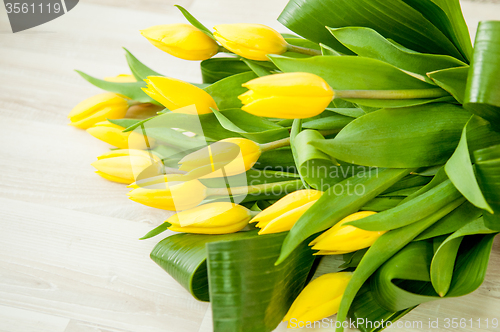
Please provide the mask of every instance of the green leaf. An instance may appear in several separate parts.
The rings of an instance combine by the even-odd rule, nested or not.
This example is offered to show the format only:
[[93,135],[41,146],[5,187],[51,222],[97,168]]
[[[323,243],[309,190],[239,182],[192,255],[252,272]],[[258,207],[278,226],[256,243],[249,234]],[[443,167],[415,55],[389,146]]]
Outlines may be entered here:
[[110,82],[96,78],[95,78],[80,71],[76,70],[77,73],[90,83],[97,87],[107,91],[116,93],[121,94],[133,100],[145,103],[157,103],[140,89],[146,87],[146,83],[142,81],[128,83]]
[[145,79],[149,76],[165,76],[157,72],[148,67],[141,62],[125,48],[124,49],[126,52],[125,56],[130,69],[137,81],[141,81]]
[[206,83],[213,83],[227,77],[237,74],[250,71],[251,70],[246,63],[242,61],[236,57],[220,57],[218,58],[214,58],[203,60],[200,64],[203,82]]
[[500,82],[498,78],[500,71],[500,21],[484,21],[479,24],[475,40],[474,55],[468,75],[466,90],[465,94],[464,107],[470,110],[477,115],[489,121],[498,130],[500,130],[500,93]]
[[366,114],[362,109],[358,108],[327,108],[326,111],[334,112],[348,117],[357,118],[362,116]]
[[273,265],[280,253],[281,242],[287,233],[269,234],[234,241],[212,242],[207,245],[208,255],[208,270],[214,331],[238,331],[269,332],[276,328],[303,287],[315,260],[312,253],[306,243],[299,247],[284,263],[278,266]]
[[283,148],[277,149],[263,152],[254,168],[261,169],[268,169],[269,167],[278,171],[296,172],[294,158],[290,147]]
[[[370,169],[363,174],[349,178],[329,188],[316,203],[303,214],[291,229],[284,241],[280,257],[276,263],[279,264],[295,250],[305,239],[314,234],[333,226],[339,221],[350,214],[356,212],[363,206],[405,176],[409,174],[411,170],[403,169]],[[354,191],[356,188],[363,188],[363,193]]]
[[373,231],[385,231],[405,226],[418,221],[438,211],[447,205],[463,197],[456,189],[449,179],[425,193],[412,199],[405,203],[401,204],[394,208],[347,223],[345,225],[351,225],[363,229]]
[[[339,323],[344,321],[351,305],[358,291],[373,273],[384,263],[406,245],[412,241],[416,236],[459,206],[460,202],[453,202],[444,208],[426,218],[407,226],[392,230],[382,235],[369,249],[362,259],[355,271],[352,278],[347,287],[342,298],[339,310],[337,316]],[[337,331],[343,331],[343,328],[338,328]]]
[[457,106],[450,104],[434,104],[400,109],[383,109],[366,115],[356,119],[349,124],[333,139],[310,142],[317,148],[337,159],[361,165],[370,166],[399,168],[422,167],[444,164],[456,148],[460,139],[461,130],[470,117],[470,113]]
[[361,207],[360,210],[365,211],[370,211],[379,212],[387,210],[392,208],[396,206],[401,203],[402,199],[403,198],[397,197],[380,197],[380,196],[373,199]]
[[462,55],[448,38],[423,15],[413,8],[399,0],[290,0],[278,19],[287,28],[312,41],[325,44],[344,54],[350,54],[348,50],[344,47],[326,30],[325,26],[336,28],[350,26],[368,27],[377,31],[386,38],[392,39],[406,47],[422,53],[444,54],[450,55],[462,60]]
[[210,29],[207,28],[193,16],[185,9],[182,6],[178,5],[173,5],[178,8],[187,20],[194,26],[203,32],[210,37],[215,40],[213,34]]
[[331,111],[332,115],[325,117],[323,117],[304,122],[303,127],[308,129],[312,129],[324,131],[327,131],[332,134],[338,132],[342,129],[354,119],[353,117],[345,116],[340,114],[336,114]]
[[152,260],[168,273],[197,299],[201,301],[209,301],[209,291],[206,260],[207,258],[206,244],[210,242],[221,241],[225,241],[255,236],[255,232],[240,232],[238,233],[219,235],[205,235],[181,233],[170,236],[158,243],[153,249],[150,256]]
[[474,156],[476,164],[476,173],[480,188],[490,206],[493,210],[495,214],[491,214],[485,211],[484,214],[484,218],[486,226],[494,230],[500,230],[500,177],[498,176],[500,173],[500,145],[496,145],[494,146],[474,151]]
[[265,67],[261,65],[260,61],[251,60],[243,58],[241,59],[257,76],[261,77],[271,75],[272,73],[270,69]]
[[151,238],[162,233],[168,229],[171,225],[170,223],[166,222],[164,222],[152,230],[142,237],[141,236],[140,240],[143,240]]
[[257,77],[254,73],[250,71],[237,74],[224,78],[209,86],[204,89],[207,93],[209,93],[215,101],[220,111],[221,110],[233,108],[239,108],[243,105],[237,97],[248,90],[241,85]]
[[[122,127],[126,129],[132,126],[134,126],[138,124],[144,120],[136,119],[122,118],[124,119],[108,119],[107,121]],[[137,127],[138,126],[134,127],[137,128]]]
[[419,53],[413,51],[409,51],[390,42],[376,31],[372,29],[361,27],[343,27],[345,28],[329,29],[332,34],[345,46],[360,56],[377,59],[390,64],[400,69],[421,75],[425,79],[431,82],[430,79],[426,78],[426,73],[452,67],[456,67],[465,66],[465,63],[451,56]]
[[466,198],[474,205],[491,213],[493,213],[492,207],[490,207],[482,193],[475,175],[469,151],[467,139],[467,132],[471,122],[475,122],[475,117],[471,117],[471,119],[464,127],[459,145],[454,153],[445,165],[445,170],[449,178],[454,185],[462,194]]
[[275,141],[289,136],[289,133],[287,129],[266,119],[245,112],[238,108],[239,109],[226,109],[223,113],[213,109],[212,110],[223,128],[232,132],[238,133],[242,136],[260,143],[265,143]]
[[435,83],[443,89],[450,93],[459,103],[463,104],[465,96],[465,92],[468,72],[470,67],[466,66],[464,67],[450,68],[427,73],[427,76],[431,78]]

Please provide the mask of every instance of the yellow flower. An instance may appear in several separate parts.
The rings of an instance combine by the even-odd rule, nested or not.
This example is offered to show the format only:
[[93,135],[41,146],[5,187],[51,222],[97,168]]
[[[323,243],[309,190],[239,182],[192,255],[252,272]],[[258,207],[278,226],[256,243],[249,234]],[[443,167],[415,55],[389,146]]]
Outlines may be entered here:
[[128,149],[122,149],[109,152],[100,156],[97,161],[91,164],[97,169],[96,173],[106,179],[116,182],[129,184],[135,181],[138,175],[147,169],[153,173],[158,174],[161,164],[161,159],[151,153],[142,150]]
[[165,221],[171,224],[169,230],[179,232],[205,234],[222,234],[233,233],[241,230],[246,227],[251,217],[251,212],[243,206],[228,202],[217,202],[199,206],[185,211],[177,213]]
[[322,113],[333,99],[334,93],[330,86],[321,77],[308,73],[297,72],[293,73],[284,73],[265,76],[254,79],[242,85],[250,90],[238,97],[244,105],[242,109],[247,112],[258,116],[291,119],[312,117]]
[[283,320],[288,322],[288,328],[298,328],[303,327],[314,322],[330,316],[336,314],[339,308],[342,297],[349,282],[352,277],[352,272],[340,272],[325,274],[313,280],[306,286],[295,300]]
[[140,134],[134,131],[122,132],[125,128],[107,121],[96,123],[93,127],[88,128],[87,132],[91,135],[109,144],[122,149],[146,149],[154,147],[156,143],[154,139]]
[[254,217],[250,222],[258,222],[256,226],[260,228],[259,234],[265,234],[276,233],[290,230],[300,217],[321,197],[322,193],[323,192],[311,189],[305,189],[296,191],[285,196],[272,205],[261,212]]
[[282,36],[275,30],[267,26],[259,24],[247,24],[241,23],[239,24],[223,24],[215,26],[214,37],[228,50],[245,58],[255,60],[268,61],[267,54],[281,54],[287,51],[288,44]]
[[156,47],[176,57],[187,60],[203,60],[208,59],[218,53],[219,45],[211,38],[203,32],[190,24],[176,23],[178,24],[170,24],[154,26],[144,30],[141,30],[141,34],[149,40]]
[[134,201],[151,207],[173,211],[178,211],[190,209],[201,203],[206,197],[207,187],[197,180],[193,180],[184,182],[180,181],[165,182],[163,189],[153,189],[139,188],[131,190],[128,194],[129,198]]
[[352,252],[369,247],[386,231],[367,231],[348,225],[344,226],[345,223],[363,218],[376,213],[371,211],[362,211],[350,215],[345,218],[326,231],[311,242],[310,245],[313,245],[312,249],[320,251],[315,254],[318,255],[330,255],[343,254]]
[[[212,113],[211,107],[217,109],[217,105],[211,96],[205,91],[195,86],[184,81],[172,78],[155,76],[150,76],[145,81],[147,84],[147,88],[142,88],[142,90],[152,98],[160,103],[171,111],[176,112],[192,114],[201,114]],[[196,109],[184,107],[195,104]]]
[[118,74],[120,75],[109,77],[105,77],[104,80],[109,82],[124,83],[130,83],[137,82],[137,81],[133,75],[127,74]]
[[261,150],[260,145],[250,140],[243,138],[230,138],[224,139],[192,153],[187,155],[179,161],[181,171],[186,171],[189,177],[206,178],[211,178],[236,175],[243,173],[250,169],[257,161],[261,154]]
[[107,119],[119,119],[124,117],[129,107],[128,100],[127,98],[121,95],[113,93],[102,93],[89,98],[81,102],[76,106],[72,110],[68,116],[71,122],[70,125],[72,125],[79,128],[86,129],[90,127],[96,123],[101,122]]

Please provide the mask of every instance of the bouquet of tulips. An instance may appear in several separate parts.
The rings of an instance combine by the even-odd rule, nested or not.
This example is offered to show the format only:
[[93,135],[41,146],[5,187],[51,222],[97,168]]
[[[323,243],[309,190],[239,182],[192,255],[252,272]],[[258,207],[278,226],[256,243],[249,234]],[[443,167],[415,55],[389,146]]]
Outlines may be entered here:
[[[290,328],[315,326],[336,313],[335,327],[341,332],[353,320],[361,331],[379,331],[389,326],[421,303],[468,294],[478,288],[484,279],[494,237],[500,229],[500,21],[480,22],[473,50],[458,0],[290,0],[278,20],[298,35],[281,34],[260,24],[220,24],[209,30],[182,7],[177,6],[190,24],[170,24],[151,27],[140,32],[155,46],[168,54],[187,60],[201,60],[203,84],[189,83],[157,73],[126,51],[126,58],[132,74],[100,79],[79,72],[84,79],[108,92],[83,101],[70,112],[71,124],[118,148],[101,156],[92,164],[102,178],[130,185],[129,198],[140,204],[176,212],[142,239],[150,238],[169,230],[179,233],[160,240],[150,257],[200,301],[211,301],[214,331],[271,331],[283,320]],[[337,266],[324,275],[314,275],[320,259],[334,255]]]

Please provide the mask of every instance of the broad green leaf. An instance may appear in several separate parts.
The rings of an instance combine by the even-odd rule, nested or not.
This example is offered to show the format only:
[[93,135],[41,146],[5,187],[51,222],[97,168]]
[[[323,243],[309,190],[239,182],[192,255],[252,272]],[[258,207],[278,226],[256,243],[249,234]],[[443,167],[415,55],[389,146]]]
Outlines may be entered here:
[[320,51],[321,50],[321,46],[318,44],[307,39],[299,38],[285,38],[286,42],[289,44],[301,47],[308,48]]
[[431,78],[435,83],[443,89],[450,93],[459,103],[463,104],[465,96],[465,92],[469,67],[465,66],[466,67],[460,67],[445,69],[433,72],[427,73],[427,76]]
[[259,160],[254,166],[254,168],[261,169],[268,169],[269,167],[273,170],[291,172],[296,172],[294,159],[292,153],[291,147],[285,147],[264,152],[259,159]]
[[378,196],[367,203],[360,208],[360,210],[365,211],[370,211],[379,212],[387,210],[392,208],[396,206],[401,203],[402,199],[401,197],[384,197]]
[[322,55],[329,55],[338,56],[342,56],[343,54],[324,44],[320,43],[319,45],[320,45],[322,53]]
[[454,185],[462,194],[466,198],[474,205],[491,213],[494,213],[482,193],[476,178],[469,151],[467,133],[472,121],[472,126],[476,121],[474,115],[464,127],[459,145],[454,153],[445,165],[445,170],[449,178]]
[[311,120],[303,122],[303,127],[308,129],[312,129],[324,131],[328,131],[330,133],[334,133],[338,132],[348,124],[355,118],[338,114],[332,113],[332,115]]
[[376,31],[372,29],[361,27],[343,27],[345,28],[329,29],[332,34],[345,46],[360,56],[377,59],[390,64],[400,69],[421,75],[423,79],[427,79],[428,83],[433,81],[426,77],[426,73],[447,68],[465,66],[465,63],[453,57],[444,55],[426,54],[407,51],[388,41]]
[[465,225],[448,237],[446,239],[439,247],[435,253],[430,266],[430,275],[432,284],[437,293],[442,297],[446,295],[451,285],[454,267],[455,259],[457,255],[460,244],[465,235],[489,234],[496,233],[486,227],[482,218],[479,218]]
[[386,38],[392,39],[406,47],[422,53],[445,54],[461,59],[462,55],[448,38],[435,26],[415,9],[399,0],[290,0],[278,19],[283,24],[291,30],[304,37],[315,42],[325,44],[344,54],[350,54],[348,50],[344,47],[326,30],[325,26],[336,28],[351,26],[367,27],[377,31]]
[[500,130],[500,93],[500,82],[498,78],[500,71],[500,21],[484,21],[479,24],[475,40],[474,55],[468,75],[466,90],[465,94],[464,107],[470,110],[477,115],[489,121],[498,130]]
[[[291,254],[297,246],[310,236],[333,226],[339,221],[350,214],[356,212],[367,203],[405,176],[409,174],[412,170],[402,169],[371,169],[354,177],[349,178],[329,188],[316,203],[303,214],[291,229],[284,241],[280,257],[276,263],[279,264]],[[356,188],[363,188],[362,192],[355,192]]]
[[203,32],[211,38],[215,40],[213,34],[210,29],[207,28],[193,16],[185,9],[181,6],[179,5],[175,5],[181,12],[188,21],[189,22],[194,26]]
[[227,186],[227,183],[229,183],[233,186],[246,186],[257,185],[265,183],[273,183],[297,179],[299,178],[298,174],[292,173],[275,171],[271,170],[266,170],[251,169],[246,172],[244,177],[240,174],[223,178],[199,179],[205,186],[212,188],[219,188]]
[[386,194],[410,188],[414,188],[418,186],[428,185],[427,184],[432,180],[428,177],[411,174],[402,179],[385,191],[381,194]]
[[474,206],[470,202],[466,201],[456,209],[447,215],[427,229],[418,236],[414,241],[418,241],[449,234],[454,232],[466,224],[471,222],[475,220],[481,216],[482,210]]
[[213,109],[213,112],[217,118],[222,127],[229,131],[237,133],[242,136],[260,143],[265,143],[275,141],[289,136],[289,133],[287,129],[266,119],[245,112],[238,108],[239,109],[228,109],[223,113]]
[[[338,322],[344,322],[347,316],[350,307],[357,293],[362,286],[375,271],[390,258],[406,245],[412,241],[416,236],[459,206],[459,202],[453,202],[436,213],[415,223],[388,232],[379,237],[375,243],[370,247],[362,259],[355,271],[352,278],[347,287],[342,298],[337,317]],[[341,332],[344,328],[339,328],[335,330]]]
[[436,174],[429,183],[425,185],[425,186],[415,193],[409,196],[405,199],[404,198],[403,203],[408,201],[416,197],[425,193],[434,188],[445,181],[449,179],[448,178],[444,169],[444,167],[440,167]]
[[208,93],[209,93],[215,101],[220,111],[221,110],[233,108],[239,108],[243,105],[237,97],[248,90],[241,85],[257,77],[252,71],[237,74],[224,78],[209,86],[204,89]]
[[326,111],[334,112],[348,117],[357,118],[362,116],[366,114],[362,109],[358,108],[327,108]]
[[217,58],[214,58],[203,60],[200,64],[201,71],[202,75],[203,83],[213,83],[227,77],[237,74],[250,71],[251,69],[242,61],[236,57],[221,57]]
[[116,93],[121,94],[133,100],[145,103],[153,103],[157,104],[158,103],[144,93],[141,89],[146,87],[146,83],[142,81],[135,82],[129,83],[125,83],[111,82],[99,79],[86,74],[80,71],[76,70],[77,73],[90,83],[97,87],[107,91]]
[[208,272],[214,331],[237,331],[270,332],[279,324],[291,305],[293,301],[303,288],[313,265],[314,257],[310,248],[304,243],[279,266],[273,265],[279,255],[281,244],[286,233],[277,234],[263,235],[232,241],[214,242],[207,244],[208,258]]
[[447,205],[463,197],[456,189],[450,180],[449,179],[425,193],[412,199],[389,210],[347,223],[346,225],[351,225],[363,229],[373,231],[384,231],[403,227],[418,221],[438,211]]
[[260,64],[260,61],[251,60],[243,58],[241,59],[257,76],[261,77],[271,75],[272,73],[270,69],[265,67]]
[[295,141],[296,138],[298,134],[302,131],[302,127],[303,119],[294,119],[292,123],[292,126],[290,130],[290,148],[293,158],[295,168],[299,175],[304,188],[308,189],[310,188],[300,171],[300,164],[298,152],[296,148]]
[[434,104],[400,109],[383,109],[366,115],[356,119],[349,124],[333,139],[322,141],[316,141],[310,142],[319,149],[337,159],[361,165],[370,166],[399,168],[432,166],[445,163],[456,148],[460,139],[461,130],[470,117],[470,113],[457,106],[450,104]]
[[126,55],[127,62],[132,73],[137,80],[137,81],[141,81],[145,79],[149,76],[165,76],[153,70],[148,67],[141,62],[125,48],[124,49],[126,52],[125,57]]
[[395,100],[387,99],[345,99],[351,101],[357,104],[361,107],[368,113],[368,111],[366,111],[366,107],[369,107],[373,109],[372,111],[377,110],[383,108],[398,108],[430,104],[434,103],[455,102],[455,99],[451,96],[445,96],[445,97],[422,99],[399,99],[401,100],[393,99]]
[[500,145],[496,145],[494,146],[474,151],[474,157],[475,161],[477,178],[482,192],[491,208],[492,208],[495,214],[491,214],[485,211],[484,214],[484,220],[487,227],[494,230],[500,230],[500,160]]
[[225,241],[256,236],[255,232],[241,232],[237,233],[220,235],[204,235],[183,233],[172,235],[159,242],[153,249],[150,256],[152,260],[168,273],[198,300],[205,301],[209,301],[209,291],[206,260],[207,258],[206,244],[210,242],[221,241]]

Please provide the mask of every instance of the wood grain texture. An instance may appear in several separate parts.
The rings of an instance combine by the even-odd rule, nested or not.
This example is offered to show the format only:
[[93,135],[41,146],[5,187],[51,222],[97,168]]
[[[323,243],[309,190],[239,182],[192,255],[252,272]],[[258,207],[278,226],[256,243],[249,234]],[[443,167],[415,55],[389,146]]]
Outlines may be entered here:
[[[196,300],[149,259],[149,252],[158,240],[141,241],[137,239],[167,218],[171,213],[142,206],[127,199],[125,194],[128,190],[122,185],[109,182],[95,175],[90,163],[110,147],[80,130],[67,126],[67,114],[74,104],[100,91],[79,77],[72,69],[78,69],[98,77],[109,76],[128,72],[121,47],[126,47],[142,61],[161,73],[188,81],[200,82],[199,64],[174,58],[156,49],[140,35],[139,30],[153,25],[185,21],[172,4],[182,4],[209,27],[219,23],[252,22],[267,24],[283,32],[288,32],[275,20],[287,0],[212,0],[150,0],[144,1],[82,0],[75,9],[58,19],[38,27],[15,34],[11,33],[4,6],[0,6],[0,169],[0,332],[208,332],[212,331],[210,305]],[[422,321],[424,328],[429,319],[460,318],[500,318],[500,243],[496,241],[486,280],[479,290],[468,296],[422,305],[405,317],[405,321]],[[463,2],[463,9],[473,35],[477,24],[481,19],[500,19],[500,5]],[[441,323],[441,331],[495,331],[492,327],[453,329],[445,329]],[[322,272],[332,271],[333,263],[326,259],[320,268]],[[422,331],[413,327],[400,331]],[[284,331],[286,327],[280,326],[276,331]]]

